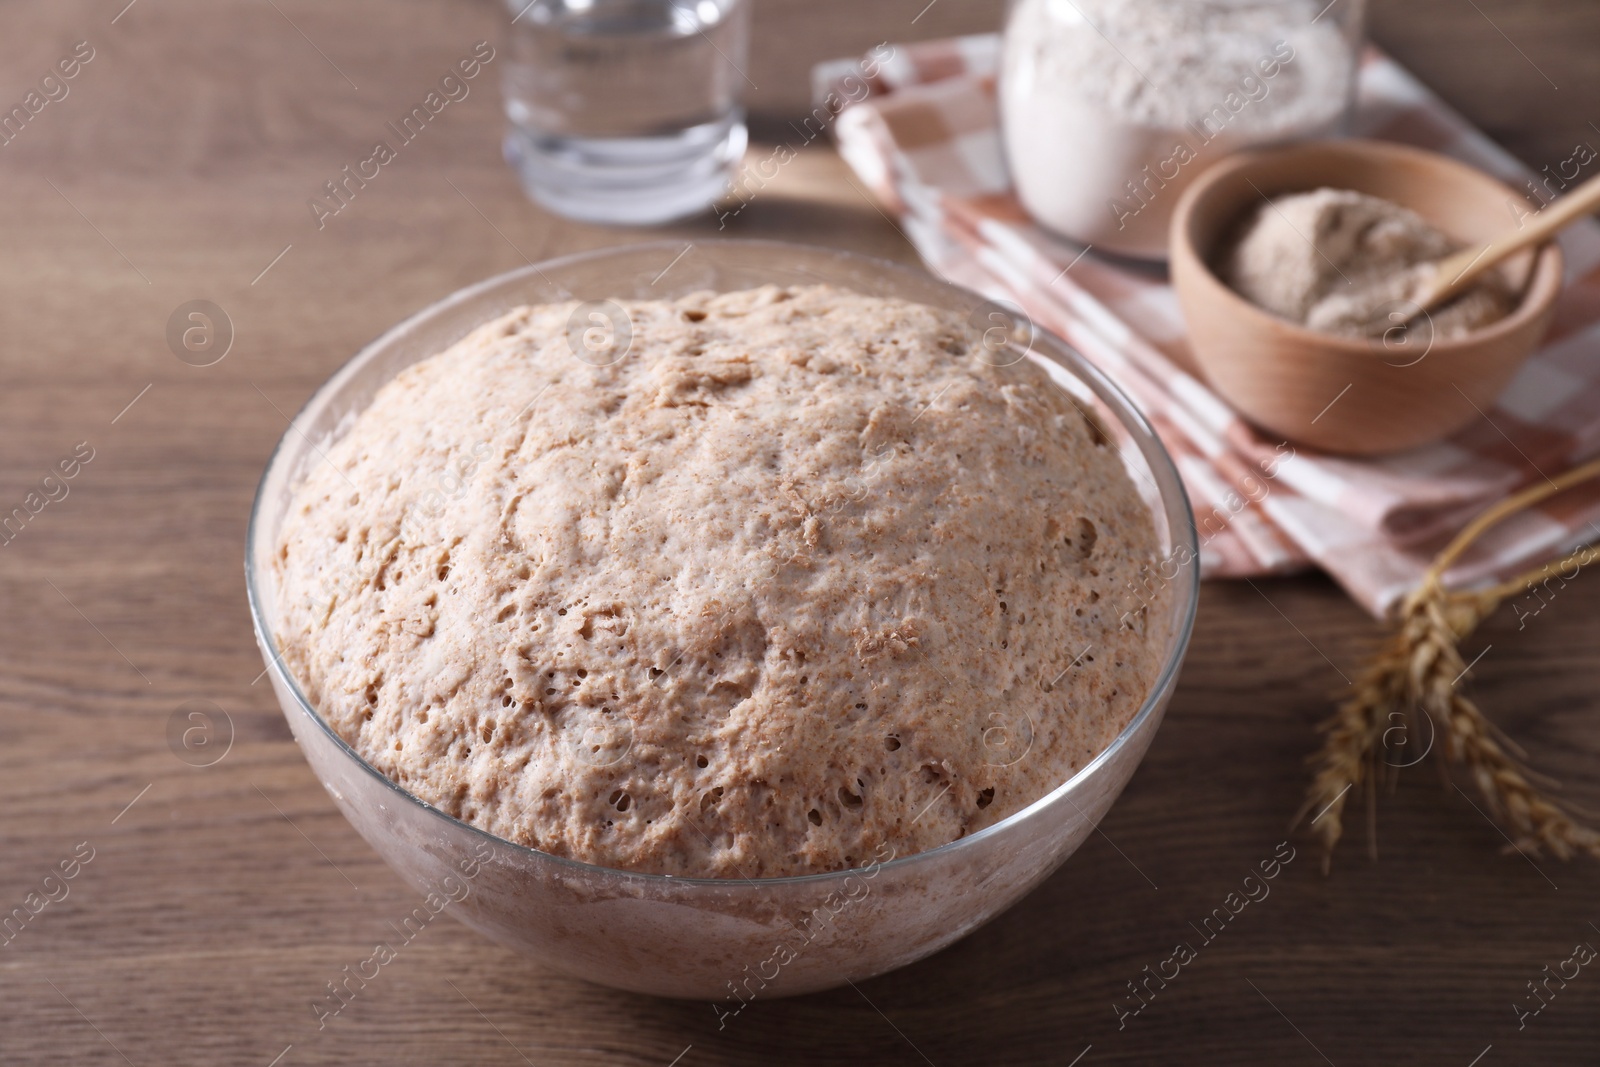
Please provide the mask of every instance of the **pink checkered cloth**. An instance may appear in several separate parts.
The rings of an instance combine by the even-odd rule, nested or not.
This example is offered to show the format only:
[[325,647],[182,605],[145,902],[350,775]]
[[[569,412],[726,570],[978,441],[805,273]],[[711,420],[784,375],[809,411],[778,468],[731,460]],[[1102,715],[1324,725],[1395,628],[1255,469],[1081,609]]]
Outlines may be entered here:
[[[899,222],[932,271],[991,297],[1013,300],[1035,321],[1059,334],[1122,386],[1151,420],[1177,463],[1195,507],[1205,576],[1245,577],[1321,566],[1374,615],[1383,616],[1413,587],[1436,552],[1472,515],[1516,489],[1600,453],[1600,223],[1585,220],[1562,236],[1570,283],[1550,336],[1484,418],[1444,443],[1381,459],[1346,460],[1284,445],[1257,432],[1189,370],[1184,328],[1174,293],[1161,270],[1113,264],[1032,224],[1012,193],[1000,145],[995,92],[998,37],[983,35],[896,47],[872,78],[865,98],[857,81],[834,127],[841,154]],[[1361,67],[1356,133],[1422,146],[1458,157],[1522,189],[1533,175],[1384,55],[1370,50]],[[1573,490],[1494,529],[1448,577],[1453,586],[1500,580],[1600,536],[1600,484]],[[847,62],[819,66],[815,80],[823,88],[858,66]]]

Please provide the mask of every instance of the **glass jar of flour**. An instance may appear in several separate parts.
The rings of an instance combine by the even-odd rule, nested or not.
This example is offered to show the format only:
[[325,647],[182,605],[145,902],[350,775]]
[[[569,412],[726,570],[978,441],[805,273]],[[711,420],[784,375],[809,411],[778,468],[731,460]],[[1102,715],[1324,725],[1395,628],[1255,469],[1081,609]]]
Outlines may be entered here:
[[1363,0],[1030,0],[1013,0],[1004,37],[1000,82],[1003,141],[1018,197],[1034,219],[1051,230],[1100,250],[1139,258],[1164,259],[1171,211],[1184,186],[1208,164],[1241,147],[1340,133],[1352,105],[1361,44]]

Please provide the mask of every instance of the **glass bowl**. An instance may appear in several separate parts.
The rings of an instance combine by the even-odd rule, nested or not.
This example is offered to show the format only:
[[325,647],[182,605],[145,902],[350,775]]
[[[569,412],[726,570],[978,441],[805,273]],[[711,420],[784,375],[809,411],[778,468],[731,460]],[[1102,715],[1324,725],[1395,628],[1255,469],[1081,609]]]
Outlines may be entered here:
[[[312,768],[354,828],[436,912],[447,911],[473,929],[556,970],[613,987],[651,994],[719,1001],[718,1013],[735,1012],[752,998],[804,993],[867,978],[928,956],[1012,906],[1080,846],[1128,782],[1159,725],[1190,637],[1198,591],[1196,535],[1188,502],[1173,464],[1147,423],[1118,389],[1061,341],[981,297],[896,264],[824,249],[757,241],[704,241],[690,246],[661,242],[577,254],[516,270],[459,291],[401,323],[363,349],[314,394],[279,443],[265,470],[251,515],[246,563],[248,595],[257,639],[288,724]],[[1007,321],[1003,343],[1044,367],[1114,443],[1154,514],[1162,561],[1127,591],[1123,611],[1148,610],[1148,633],[1166,647],[1160,674],[1137,712],[1108,748],[1056,789],[998,823],[940,848],[899,857],[886,850],[865,867],[832,873],[747,880],[671,877],[612,869],[554,856],[491,836],[436,809],[397,786],[362,759],[324,722],[282,662],[273,633],[276,591],[270,559],[292,492],[309,468],[399,370],[439,352],[480,324],[520,305],[559,301],[674,297],[698,290],[732,291],[761,285],[820,283],[957,310],[977,321]]]

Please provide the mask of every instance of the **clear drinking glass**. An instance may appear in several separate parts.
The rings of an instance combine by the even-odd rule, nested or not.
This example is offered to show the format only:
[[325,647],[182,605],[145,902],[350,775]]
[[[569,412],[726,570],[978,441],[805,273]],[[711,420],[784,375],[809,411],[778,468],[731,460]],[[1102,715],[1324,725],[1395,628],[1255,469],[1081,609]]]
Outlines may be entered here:
[[708,206],[725,191],[748,143],[742,101],[749,33],[748,0],[505,0],[507,46],[502,78],[508,129],[503,149],[530,197],[564,216],[585,221],[620,224],[653,224],[685,216]]

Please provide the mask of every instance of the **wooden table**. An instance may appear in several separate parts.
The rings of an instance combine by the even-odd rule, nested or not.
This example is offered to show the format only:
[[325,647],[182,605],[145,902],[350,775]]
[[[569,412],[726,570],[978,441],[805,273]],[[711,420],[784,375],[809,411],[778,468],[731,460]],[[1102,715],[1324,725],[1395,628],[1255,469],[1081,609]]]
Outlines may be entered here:
[[[359,1063],[591,1064],[890,1063],[1546,1064],[1595,1062],[1600,975],[1583,972],[1519,1033],[1511,1005],[1580,941],[1600,942],[1600,867],[1510,857],[1476,803],[1417,772],[1381,803],[1378,863],[1363,858],[1359,831],[1325,879],[1305,843],[1282,877],[1120,1032],[1112,1005],[1276,848],[1300,799],[1312,727],[1357,669],[1378,628],[1319,577],[1206,586],[1195,642],[1168,720],[1124,797],[1075,859],[1017,908],[943,954],[859,988],[754,1006],[721,1033],[711,1007],[621,995],[544,972],[451,923],[430,927],[343,1015],[319,1033],[310,1002],[416,901],[339,816],[301,757],[264,682],[243,599],[242,544],[255,480],[286,419],[335,366],[392,322],[464,284],[551,253],[630,240],[635,234],[562,223],[529,206],[499,160],[496,87],[485,77],[319,232],[305,203],[494,24],[488,5],[439,0],[249,1],[57,0],[0,9],[1,99],[17,100],[81,39],[95,57],[0,153],[0,286],[0,514],[10,514],[62,459],[93,456],[0,550],[0,798],[0,912],[55,894],[0,950],[0,1064]],[[1600,135],[1588,127],[1582,84],[1594,85],[1592,3],[1392,2],[1378,12],[1422,66],[1449,71],[1528,158]],[[1521,629],[1507,612],[1470,641],[1480,699],[1576,797],[1600,808],[1594,680],[1600,673],[1600,583],[1585,573]],[[825,147],[809,148],[738,218],[734,232],[836,245],[910,261],[913,253]],[[182,363],[167,344],[168,317],[194,299],[215,301],[232,323],[232,349],[211,367]],[[168,728],[187,701],[211,701],[232,721],[233,746],[211,767],[177,759]],[[811,24],[771,0],[797,30],[793,49],[827,55],[827,6]],[[701,220],[666,231],[688,243],[717,229]]]

